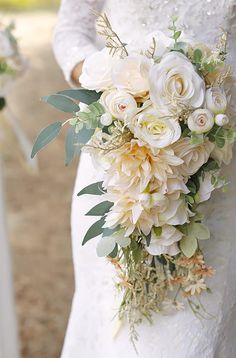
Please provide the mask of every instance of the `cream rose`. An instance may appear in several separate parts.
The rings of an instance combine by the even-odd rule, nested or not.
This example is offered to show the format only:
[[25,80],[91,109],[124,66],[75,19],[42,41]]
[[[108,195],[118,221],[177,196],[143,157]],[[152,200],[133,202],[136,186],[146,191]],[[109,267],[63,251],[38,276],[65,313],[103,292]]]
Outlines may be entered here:
[[226,142],[223,148],[218,148],[220,147],[216,146],[211,154],[211,157],[217,161],[221,166],[222,162],[227,165],[231,162],[233,154],[233,148],[234,142]]
[[6,31],[2,30],[0,30],[0,58],[7,58],[12,56],[15,54],[15,50],[14,47],[11,42],[8,35],[7,35]]
[[148,79],[150,68],[152,64],[152,60],[151,60],[144,56],[136,54],[128,56],[123,59],[119,59],[113,67],[112,72],[112,78],[113,86],[117,88],[125,91],[135,96],[141,96],[145,95],[149,90],[149,83]]
[[177,52],[171,52],[164,55],[164,56],[159,64],[155,64],[151,69],[149,78],[150,84],[150,96],[152,101],[159,110],[168,111],[171,109],[175,109],[180,104],[190,106],[193,108],[199,108],[203,103],[205,95],[205,85],[203,79],[198,75],[190,61],[182,54]]
[[189,117],[187,123],[190,130],[198,134],[200,134],[205,133],[211,130],[214,124],[214,118],[211,112],[207,109],[196,109]]
[[161,229],[161,234],[157,236],[155,228],[153,230],[152,228],[151,237],[151,241],[149,246],[145,246],[147,252],[152,255],[159,255],[164,254],[175,255],[179,253],[180,251],[177,242],[181,240],[183,234],[173,226],[168,225],[164,225]]
[[214,148],[214,144],[212,143],[206,138],[203,143],[199,144],[191,144],[191,138],[181,138],[177,143],[173,144],[172,148],[177,156],[185,162],[179,166],[178,165],[178,170],[181,175],[186,176],[190,176],[196,173],[202,166],[204,164],[208,161],[210,155]]
[[227,115],[223,114],[217,114],[215,117],[215,123],[219,126],[223,126],[228,124],[229,123],[229,119]]
[[112,88],[112,84],[111,73],[113,66],[117,59],[109,54],[109,50],[105,47],[104,49],[93,54],[85,59],[82,69],[82,73],[79,79],[80,83],[81,83],[82,87],[90,90],[103,91]]
[[118,119],[124,120],[131,117],[135,115],[137,111],[137,104],[133,96],[126,92],[122,90],[113,90],[109,91],[105,91],[102,95],[100,99],[100,102],[109,113],[114,117]]
[[156,110],[151,107],[137,115],[134,125],[134,136],[140,140],[148,144],[154,148],[162,148],[166,147],[175,142],[180,138],[181,134],[181,128],[178,121],[171,119],[173,118],[160,117]]
[[215,114],[224,113],[226,110],[227,104],[227,100],[226,95],[224,91],[218,87],[211,87],[213,88],[209,88],[206,92],[206,108],[210,110],[211,112]]

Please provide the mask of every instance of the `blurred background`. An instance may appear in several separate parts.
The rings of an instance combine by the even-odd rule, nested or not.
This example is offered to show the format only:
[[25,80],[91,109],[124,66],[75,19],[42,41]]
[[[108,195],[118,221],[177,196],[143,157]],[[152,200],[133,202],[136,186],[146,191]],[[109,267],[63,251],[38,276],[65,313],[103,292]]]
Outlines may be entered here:
[[[39,172],[34,174],[29,171],[24,162],[19,145],[10,127],[0,113],[1,125],[4,130],[4,137],[1,133],[1,151],[3,158],[4,168],[5,193],[7,210],[8,238],[10,245],[17,315],[21,354],[25,358],[52,358],[60,356],[64,336],[73,292],[73,274],[70,235],[70,208],[73,185],[77,163],[73,163],[65,169],[63,161],[64,150],[63,145],[64,138],[60,137],[38,156],[39,164]],[[17,80],[8,98],[8,103],[28,137],[33,141],[40,130],[50,122],[66,119],[66,113],[64,116],[40,101],[40,97],[68,87],[53,56],[51,42],[53,29],[59,4],[58,0],[0,0],[0,21],[7,23],[14,20],[16,28],[15,32],[22,54],[27,58],[29,67],[23,76]]]

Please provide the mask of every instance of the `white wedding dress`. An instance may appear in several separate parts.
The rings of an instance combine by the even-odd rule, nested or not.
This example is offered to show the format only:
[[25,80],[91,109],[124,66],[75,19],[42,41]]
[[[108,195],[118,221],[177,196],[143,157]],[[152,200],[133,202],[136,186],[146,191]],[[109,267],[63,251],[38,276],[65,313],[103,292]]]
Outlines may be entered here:
[[[216,275],[209,282],[213,294],[206,294],[202,299],[207,311],[215,315],[215,319],[199,321],[187,306],[185,311],[169,315],[156,315],[152,326],[145,322],[138,327],[139,339],[137,346],[140,358],[236,358],[236,218],[236,189],[235,185],[236,169],[236,157],[233,161],[225,171],[231,183],[228,193],[224,194],[219,191],[214,193],[211,201],[205,207],[206,217],[212,233],[212,238],[204,246],[208,264],[217,269]],[[213,43],[222,26],[229,32],[229,61],[236,64],[236,1],[227,0],[111,0],[106,2],[90,0],[63,0],[54,39],[54,51],[68,81],[72,68],[100,45],[96,38],[94,27],[94,16],[90,11],[91,7],[100,11],[104,6],[114,28],[124,42],[139,38],[156,28],[167,33],[171,15],[176,14],[187,35],[204,42]],[[118,304],[113,283],[114,274],[113,269],[105,259],[97,257],[95,250],[96,238],[82,247],[81,242],[86,231],[96,219],[83,216],[96,202],[97,198],[86,196],[78,198],[76,194],[86,185],[99,180],[99,175],[94,169],[88,154],[83,154],[79,165],[72,205],[72,233],[76,288],[62,356],[64,358],[135,358],[136,354],[129,340],[129,331],[126,325],[122,326],[115,338],[114,333],[117,320],[113,320]]]

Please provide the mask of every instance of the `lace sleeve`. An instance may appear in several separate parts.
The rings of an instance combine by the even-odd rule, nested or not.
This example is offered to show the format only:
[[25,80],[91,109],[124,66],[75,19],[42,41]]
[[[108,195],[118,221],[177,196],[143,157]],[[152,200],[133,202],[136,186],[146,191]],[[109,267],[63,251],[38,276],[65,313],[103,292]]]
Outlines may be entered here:
[[70,81],[71,77],[71,73],[76,64],[80,63],[87,56],[96,51],[95,36],[96,38],[95,23],[95,17],[91,10],[101,11],[103,6],[104,0],[62,0],[57,23],[55,28],[53,40],[53,48],[58,63],[62,69],[66,80]]

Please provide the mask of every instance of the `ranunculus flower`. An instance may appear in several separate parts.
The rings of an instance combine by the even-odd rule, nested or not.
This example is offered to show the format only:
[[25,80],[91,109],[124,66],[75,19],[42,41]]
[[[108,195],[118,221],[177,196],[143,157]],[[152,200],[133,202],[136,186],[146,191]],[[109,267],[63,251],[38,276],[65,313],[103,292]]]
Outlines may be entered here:
[[151,107],[137,115],[134,125],[134,136],[140,140],[148,144],[154,148],[163,148],[175,142],[180,138],[181,134],[181,128],[178,121],[171,118],[161,117],[153,107]]
[[150,96],[152,101],[158,109],[165,112],[178,108],[179,104],[185,105],[194,108],[200,107],[203,103],[205,95],[205,87],[204,80],[198,75],[190,61],[182,54],[178,52],[170,52],[165,55],[159,63],[154,65],[151,69],[149,78],[150,84]]
[[115,118],[119,119],[124,120],[131,117],[136,114],[137,110],[137,104],[133,96],[126,92],[122,90],[113,90],[109,91],[105,91],[102,95],[100,99],[101,104],[103,105],[106,110],[112,114]]
[[187,123],[190,130],[198,134],[200,134],[205,133],[211,130],[214,124],[214,118],[211,112],[207,109],[196,109],[189,117]]
[[151,235],[151,241],[149,246],[146,245],[145,248],[148,253],[152,255],[159,255],[164,254],[175,255],[179,253],[180,251],[177,242],[181,240],[183,234],[173,226],[168,225],[164,225],[161,229],[162,229],[161,234],[160,236],[156,236],[155,229],[152,230]]
[[215,114],[224,113],[226,110],[227,104],[227,100],[226,95],[222,89],[218,87],[211,87],[213,88],[209,88],[206,92],[206,108],[210,110],[211,112]]
[[11,42],[8,35],[7,35],[6,31],[2,30],[0,30],[0,58],[7,58],[12,56],[15,54],[15,50],[14,47]]
[[217,114],[215,117],[215,123],[219,126],[223,126],[228,124],[229,123],[229,119],[227,115],[225,114]]
[[231,162],[233,154],[233,148],[234,142],[226,142],[223,148],[218,148],[220,147],[216,146],[211,154],[211,157],[217,161],[221,166],[222,162],[227,165]]
[[208,160],[210,155],[214,148],[214,144],[212,143],[206,138],[203,143],[199,144],[191,144],[191,139],[186,137],[179,140],[179,141],[172,145],[172,149],[174,150],[176,156],[182,159],[185,162],[179,166],[178,165],[178,170],[181,175],[186,176],[190,176],[196,173]]
[[108,49],[104,47],[104,49],[93,54],[85,59],[82,70],[82,73],[79,79],[82,86],[83,87],[90,90],[103,91],[112,88],[111,72],[115,62],[117,61],[117,58],[111,56]]
[[150,68],[152,64],[152,60],[151,60],[144,56],[136,54],[125,57],[124,59],[119,59],[113,67],[112,72],[112,78],[113,86],[119,89],[121,89],[135,96],[144,96],[149,90],[149,83],[148,79]]

